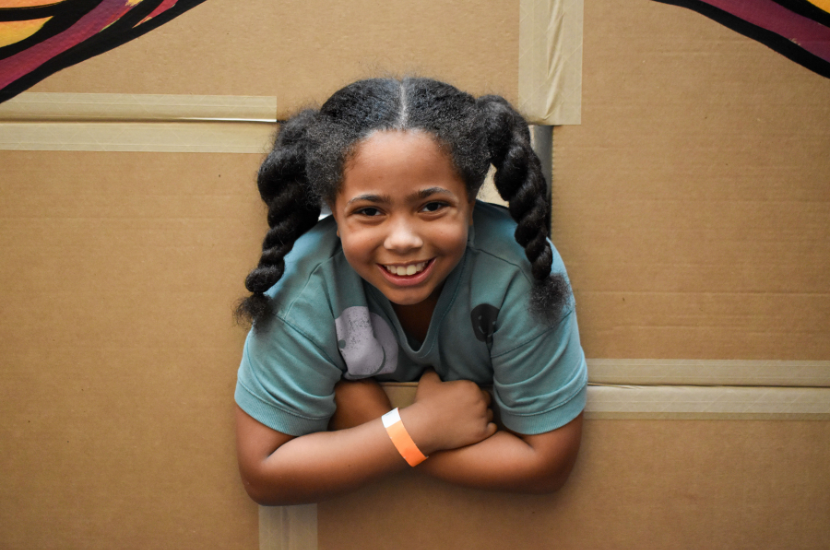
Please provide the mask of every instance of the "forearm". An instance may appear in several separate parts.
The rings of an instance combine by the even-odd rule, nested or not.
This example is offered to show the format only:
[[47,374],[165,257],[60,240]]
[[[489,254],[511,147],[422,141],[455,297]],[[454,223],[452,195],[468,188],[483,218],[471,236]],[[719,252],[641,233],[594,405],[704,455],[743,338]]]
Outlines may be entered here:
[[417,468],[422,472],[455,484],[472,487],[522,493],[549,493],[557,490],[566,482],[575,462],[581,437],[582,415],[558,430],[536,436],[518,436],[506,431],[500,431],[482,442],[463,448],[436,453]]
[[[295,437],[276,432],[254,420],[237,407],[237,440],[240,471],[246,491],[258,503],[268,505],[281,505],[314,502],[355,489],[375,479],[409,467],[392,442],[379,417],[354,427],[330,432],[321,432]],[[402,422],[420,449],[427,454],[471,444],[490,435],[486,418],[482,418],[478,432],[467,430],[462,435],[441,433],[441,419],[445,416],[428,405],[416,403],[400,411]]]
[[314,502],[355,489],[373,480],[398,470],[408,467],[392,444],[379,418],[351,429],[310,434],[290,440],[263,459],[258,466],[249,470],[248,475],[243,474],[243,480],[250,496],[260,504],[281,505]]

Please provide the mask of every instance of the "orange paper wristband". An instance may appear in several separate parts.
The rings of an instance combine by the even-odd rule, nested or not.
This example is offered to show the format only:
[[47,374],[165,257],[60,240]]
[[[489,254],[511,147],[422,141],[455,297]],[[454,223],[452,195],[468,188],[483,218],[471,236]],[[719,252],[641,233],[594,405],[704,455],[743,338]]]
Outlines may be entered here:
[[418,448],[404,426],[400,417],[398,408],[396,408],[382,416],[382,421],[393,444],[401,455],[411,467],[415,467],[428,458]]

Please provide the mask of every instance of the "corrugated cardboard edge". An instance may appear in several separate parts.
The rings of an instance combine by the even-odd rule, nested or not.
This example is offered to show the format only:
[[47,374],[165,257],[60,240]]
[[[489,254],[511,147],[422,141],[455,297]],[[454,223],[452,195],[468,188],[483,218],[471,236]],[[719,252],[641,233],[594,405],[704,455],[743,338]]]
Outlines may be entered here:
[[109,94],[25,93],[0,105],[0,150],[120,151],[149,152],[266,153],[276,127],[276,97]]
[[581,124],[583,0],[520,0],[519,62],[519,110],[532,124],[551,125]]

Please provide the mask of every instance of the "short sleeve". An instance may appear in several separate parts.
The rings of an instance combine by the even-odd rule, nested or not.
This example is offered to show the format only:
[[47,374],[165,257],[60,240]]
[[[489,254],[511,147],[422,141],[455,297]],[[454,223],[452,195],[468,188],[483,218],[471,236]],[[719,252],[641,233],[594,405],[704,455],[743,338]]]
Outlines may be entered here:
[[325,352],[298,330],[279,318],[275,318],[266,333],[260,335],[251,330],[246,340],[236,386],[235,399],[240,408],[259,422],[277,431],[295,436],[326,430],[330,418],[334,412],[334,386],[341,378],[343,371]]
[[495,398],[504,425],[515,432],[530,435],[544,433],[563,426],[575,418],[584,408],[586,400],[587,368],[579,337],[575,310],[571,309],[555,326],[525,341],[516,339],[516,332],[512,331],[512,347],[502,342],[499,347],[504,350],[492,356]]

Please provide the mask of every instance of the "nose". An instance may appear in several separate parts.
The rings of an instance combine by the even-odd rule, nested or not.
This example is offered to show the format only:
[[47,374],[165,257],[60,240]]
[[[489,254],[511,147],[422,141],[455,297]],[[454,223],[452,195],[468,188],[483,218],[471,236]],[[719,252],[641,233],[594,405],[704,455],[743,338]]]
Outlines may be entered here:
[[384,241],[384,247],[388,250],[399,253],[403,253],[420,248],[423,244],[423,241],[418,230],[417,224],[412,220],[407,217],[399,217],[390,221],[388,226],[389,230]]

